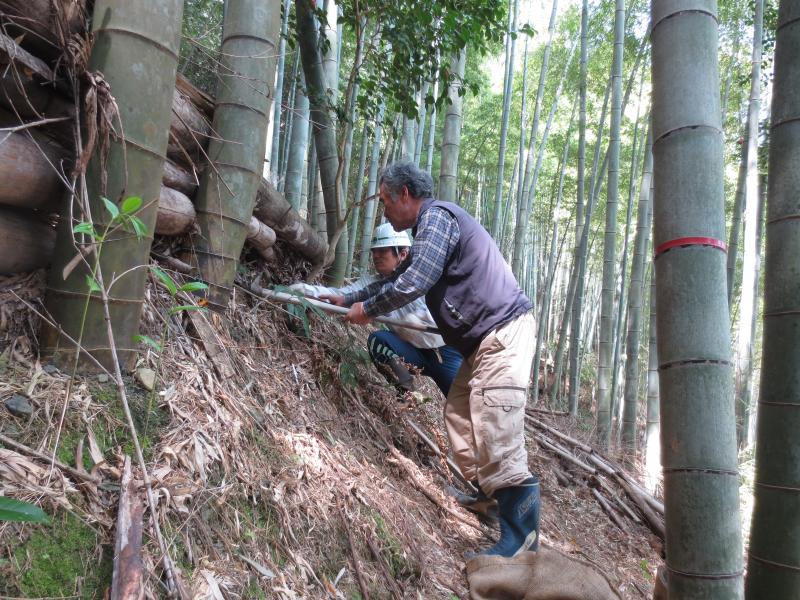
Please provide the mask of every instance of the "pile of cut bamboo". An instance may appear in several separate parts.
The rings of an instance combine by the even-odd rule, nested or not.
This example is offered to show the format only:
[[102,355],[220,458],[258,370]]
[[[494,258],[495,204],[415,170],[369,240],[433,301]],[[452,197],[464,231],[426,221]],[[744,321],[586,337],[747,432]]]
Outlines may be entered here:
[[[49,265],[55,243],[55,222],[67,204],[71,170],[75,161],[74,140],[76,109],[72,83],[52,68],[62,59],[66,40],[86,26],[82,2],[35,0],[25,3],[0,0],[0,183],[0,275],[31,270]],[[155,234],[175,237],[196,230],[196,214],[193,198],[197,190],[206,147],[212,137],[211,122],[214,102],[179,75],[173,97],[167,160],[164,165]],[[268,180],[262,179],[259,186],[257,204],[247,231],[247,242],[267,261],[274,260],[273,245],[278,237],[311,262],[318,263],[324,258],[328,245],[290,205]],[[81,114],[81,123],[89,117]]]

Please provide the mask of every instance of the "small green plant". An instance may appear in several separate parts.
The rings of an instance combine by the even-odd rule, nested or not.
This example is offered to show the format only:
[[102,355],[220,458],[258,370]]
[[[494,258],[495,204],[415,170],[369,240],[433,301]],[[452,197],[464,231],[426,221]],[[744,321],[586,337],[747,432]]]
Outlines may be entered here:
[[48,523],[50,519],[38,506],[12,498],[0,496],[0,521]]
[[111,233],[120,228],[134,234],[138,240],[143,239],[147,232],[147,227],[135,213],[142,207],[142,198],[137,196],[131,196],[124,199],[119,206],[105,197],[100,197],[106,210],[111,217],[102,233],[97,231],[92,222],[83,221],[75,225],[72,230],[74,234],[82,234],[88,236],[94,244],[98,246],[95,256],[96,258],[90,274],[86,274],[86,281],[90,294],[102,291],[96,277],[96,271],[98,266],[103,243]]
[[286,308],[287,313],[301,323],[306,338],[311,338],[311,332],[310,323],[307,312],[309,310],[324,319],[329,317],[322,310],[312,303],[296,290],[282,285],[277,285],[273,288],[276,292],[280,292],[297,297],[299,303],[287,303]]
[[[180,293],[193,293],[208,289],[208,285],[198,281],[193,281],[178,285],[173,278],[158,266],[151,265],[150,270],[165,289],[176,304],[167,311],[170,317],[183,312],[194,311],[203,311],[207,310],[204,306],[193,304],[178,304]],[[169,321],[165,319],[160,338],[161,344],[146,335],[138,334],[133,337],[135,341],[148,345],[158,353],[160,357],[169,332]],[[155,395],[155,385],[149,395],[144,430],[144,434],[147,434],[150,416]],[[156,371],[157,379],[162,371],[160,359]]]
[[644,558],[642,558],[639,563],[640,568],[643,574],[647,581],[652,581],[653,579],[652,575],[651,575],[649,562]]

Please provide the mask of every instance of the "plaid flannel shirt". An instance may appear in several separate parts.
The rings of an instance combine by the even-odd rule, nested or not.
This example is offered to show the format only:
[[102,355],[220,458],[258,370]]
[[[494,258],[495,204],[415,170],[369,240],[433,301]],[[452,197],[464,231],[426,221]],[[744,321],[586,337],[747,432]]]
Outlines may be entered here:
[[410,253],[406,259],[391,276],[378,280],[363,288],[344,295],[346,304],[351,305],[362,300],[365,314],[372,317],[388,313],[424,295],[440,278],[446,263],[455,249],[460,237],[460,233],[457,221],[448,211],[437,207],[431,207],[418,220],[416,233]]

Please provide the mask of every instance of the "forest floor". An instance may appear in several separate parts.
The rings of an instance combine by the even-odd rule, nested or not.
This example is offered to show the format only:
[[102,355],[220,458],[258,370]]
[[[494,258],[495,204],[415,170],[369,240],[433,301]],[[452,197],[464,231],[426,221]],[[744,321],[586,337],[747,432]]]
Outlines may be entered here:
[[[407,423],[413,419],[443,449],[447,439],[441,420],[442,397],[426,382],[422,394],[402,403],[370,364],[365,349],[366,328],[345,327],[341,322],[267,303],[238,288],[227,316],[185,312],[169,317],[170,297],[151,280],[143,318],[143,331],[160,343],[168,330],[163,352],[150,347],[143,351],[136,368],[149,368],[158,374],[153,394],[132,378],[125,385],[158,504],[157,517],[172,559],[190,598],[393,598],[448,599],[469,597],[462,553],[491,542],[496,532],[459,507],[444,489],[458,483]],[[122,456],[133,454],[132,437],[114,386],[103,375],[75,378],[65,407],[70,375],[38,360],[35,350],[39,317],[25,302],[35,302],[43,293],[42,273],[0,279],[0,404],[15,393],[27,396],[33,409],[29,417],[17,418],[0,405],[0,434],[21,447],[0,441],[0,493],[36,502],[52,517],[50,525],[0,524],[0,597],[104,598],[110,583]],[[586,474],[538,445],[535,435],[529,435],[531,470],[542,477],[542,542],[597,566],[627,599],[648,598],[660,559],[661,541],[644,524],[625,517],[612,521],[593,496]],[[144,567],[148,598],[164,597],[163,565],[147,512],[145,516]],[[541,417],[552,426],[588,443],[589,431],[563,417]],[[59,467],[49,464],[54,448]]]

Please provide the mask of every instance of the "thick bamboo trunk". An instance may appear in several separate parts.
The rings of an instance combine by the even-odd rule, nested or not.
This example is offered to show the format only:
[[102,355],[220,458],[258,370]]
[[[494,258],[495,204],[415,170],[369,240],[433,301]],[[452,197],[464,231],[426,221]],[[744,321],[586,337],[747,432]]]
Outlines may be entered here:
[[[283,98],[284,76],[286,68],[286,41],[288,30],[288,24],[290,12],[291,0],[282,0],[282,11],[281,36],[279,41],[277,71],[273,102],[273,110],[271,123],[272,131],[271,147],[269,153],[269,166],[272,182],[277,183],[283,174],[280,169],[281,143],[281,117],[283,110]],[[284,146],[289,142],[288,129],[286,127],[283,139]]]
[[[326,91],[329,87],[322,55],[320,51],[318,26],[310,0],[295,0],[299,46],[309,98],[310,109],[324,209],[325,230],[329,244],[338,242],[341,211],[340,201],[336,183],[339,161],[336,137],[336,128],[330,111],[328,95]],[[343,255],[346,251],[346,243],[343,249],[338,243],[334,251],[342,255],[343,261],[336,260],[337,268],[326,275],[334,286],[340,285],[343,279],[346,259]],[[330,66],[332,58],[328,53],[325,57]]]
[[374,196],[378,190],[378,179],[380,160],[381,155],[380,150],[383,127],[383,121],[385,117],[385,106],[382,102],[379,108],[374,130],[368,175],[368,182],[366,195],[369,199],[365,203],[359,263],[360,273],[365,275],[368,271],[370,262],[370,242],[375,224],[375,219],[377,208],[377,201]]
[[[723,139],[720,122],[716,2],[703,0],[653,0],[651,4],[652,78],[653,83],[654,231],[657,301],[657,336],[661,401],[661,432],[666,514],[666,561],[669,572],[669,598],[741,600],[743,567],[738,494],[739,485],[732,380],[732,371],[724,246]],[[707,244],[697,243],[697,238],[708,240]]]
[[452,59],[451,70],[453,76],[448,89],[449,104],[445,118],[441,149],[438,195],[441,200],[453,202],[457,201],[457,178],[462,119],[463,96],[458,93],[463,84],[466,62],[466,48]]
[[624,31],[624,0],[617,0],[616,5],[614,25],[614,47],[611,79],[612,79],[611,121],[609,135],[609,158],[605,232],[603,258],[603,283],[601,305],[600,341],[597,376],[598,382],[596,398],[597,412],[597,439],[602,448],[606,448],[610,445],[611,429],[611,399],[610,394],[611,370],[617,368],[613,361],[613,317],[616,264],[616,237],[618,201],[620,129],[621,122],[622,70]]
[[[71,123],[54,123],[43,131],[57,138],[59,144],[33,130],[22,133],[1,134],[0,140],[5,140],[0,146],[0,204],[57,211],[64,186],[53,167],[71,156],[65,148],[72,148]],[[178,76],[172,99],[169,142],[162,178],[162,184],[191,198],[195,196],[199,183],[193,164],[199,164],[211,133],[210,116],[213,112],[213,99],[198,90],[183,77]],[[42,83],[53,79],[52,70],[34,57],[20,57],[26,52],[11,42],[11,52],[16,58],[18,66],[6,70],[0,85],[0,105],[15,112],[0,111],[0,119],[4,126],[16,126],[19,120],[14,112],[27,119],[37,119],[36,112],[48,117],[73,116],[74,103],[52,86],[46,86]],[[291,211],[283,197],[270,185],[270,192],[259,192],[260,218],[295,249],[313,263],[322,262],[327,245],[309,227],[296,211]],[[308,118],[299,120],[297,143],[301,165],[305,160],[305,145],[298,142],[308,139]],[[156,233],[163,234],[157,226]]]
[[31,270],[47,266],[52,258],[56,235],[55,229],[43,221],[41,216],[29,210],[0,206],[0,275],[7,275]]
[[800,203],[800,85],[800,2],[781,0],[777,20],[770,139],[766,236],[763,353],[757,424],[756,460],[754,484],[755,505],[751,528],[746,586],[747,600],[796,597],[800,588],[800,512],[800,463],[797,459],[800,449],[800,370],[800,272],[797,267],[800,254]]
[[[494,210],[491,233],[496,243],[501,244],[501,211],[503,195],[506,145],[510,112],[511,99],[513,92],[514,64],[516,41],[516,32],[519,4],[518,0],[513,1],[513,11],[509,11],[509,30],[506,36],[505,73],[503,103],[496,180]],[[509,189],[509,197],[513,188],[513,182]]]
[[[573,44],[563,69],[548,116],[546,123],[536,154],[536,162],[532,173],[526,173],[527,185],[523,183],[523,193],[519,200],[519,205],[517,213],[517,220],[513,238],[513,253],[522,252],[518,236],[524,236],[524,231],[529,225],[529,221],[531,216],[538,178],[541,171],[547,143],[552,126],[559,104],[560,97],[573,59],[575,49],[577,44]],[[512,254],[512,264],[514,259]]]
[[355,261],[356,243],[359,231],[360,213],[365,169],[370,137],[369,132],[369,128],[366,123],[362,131],[362,135],[357,172],[356,186],[353,198],[355,205],[352,212],[350,222],[350,230],[348,254],[348,259],[345,276],[347,279],[352,276],[353,265]]
[[657,343],[656,320],[656,304],[655,273],[651,271],[649,325],[649,341],[646,403],[647,401],[646,418],[645,445],[645,486],[651,493],[655,490],[661,474],[660,445],[660,418],[659,393]]
[[286,199],[296,210],[300,210],[304,172],[306,168],[306,158],[308,153],[309,133],[309,105],[308,98],[303,90],[304,84],[304,79],[301,74],[295,96],[295,102],[293,111],[296,115],[293,120],[290,143],[287,152],[287,166],[285,174],[284,192]]
[[[585,163],[586,129],[587,68],[588,60],[588,0],[582,0],[581,18],[580,49],[579,102],[579,132],[577,174],[576,221],[575,235],[574,260],[579,262],[581,254],[581,246],[580,241],[583,224],[583,215],[585,203]],[[580,376],[578,372],[578,352],[580,345],[580,307],[582,303],[583,288],[581,284],[580,289],[576,289],[572,305],[570,329],[572,341],[569,352],[569,393],[568,400],[569,412],[573,417],[577,416],[577,411],[580,382]]]
[[622,444],[631,459],[635,456],[637,435],[636,434],[637,406],[639,371],[639,351],[645,258],[651,219],[650,204],[652,169],[652,137],[650,129],[648,128],[637,218],[637,229],[634,244],[634,253],[631,269],[631,280],[628,307],[628,327],[627,332],[624,399],[623,409]]
[[759,223],[759,206],[760,202],[758,164],[758,130],[760,106],[763,16],[763,0],[755,0],[754,29],[752,54],[751,85],[748,113],[747,167],[745,181],[745,188],[742,278],[738,325],[736,367],[736,386],[737,440],[740,448],[745,447],[747,436],[746,425],[748,420],[747,413],[752,393],[752,341],[757,305],[757,259],[758,255],[757,242]]
[[558,0],[553,0],[548,29],[548,36],[543,53],[543,59],[540,72],[531,131],[525,164],[521,196],[518,200],[518,207],[517,224],[514,239],[514,247],[511,264],[512,270],[517,278],[520,278],[523,259],[523,246],[525,238],[525,228],[527,224],[527,215],[521,214],[524,209],[531,185],[531,180],[534,161],[534,150],[536,146],[539,121],[544,93],[544,89],[556,20]]
[[[543,297],[541,303],[538,324],[537,338],[533,363],[533,372],[532,405],[537,405],[539,386],[539,366],[542,348],[546,343],[547,324],[551,314],[555,312],[551,307],[557,263],[557,253],[560,257],[560,247],[557,252],[559,235],[558,224],[558,213],[561,204],[569,150],[571,141],[572,127],[577,103],[573,103],[573,109],[566,136],[563,153],[561,160],[558,192],[551,216],[553,224],[546,280]],[[564,320],[568,322],[568,317],[565,311]]]
[[[122,0],[96,0],[94,7],[94,44],[89,68],[103,72],[119,108],[119,120],[115,126],[125,137],[112,139],[107,159],[103,161],[96,154],[88,164],[86,201],[91,214],[81,215],[77,205],[72,213],[76,219],[92,220],[97,231],[104,231],[111,218],[100,198],[105,197],[117,202],[131,195],[142,197],[143,205],[137,214],[148,231],[141,240],[119,229],[104,240],[99,267],[110,282],[113,276],[121,276],[109,293],[110,328],[114,331],[117,355],[123,368],[131,367],[136,355],[135,341],[144,295],[146,270],[140,267],[148,263],[160,189],[160,175],[163,169],[181,30],[182,0],[170,0],[156,4],[127,2]],[[110,370],[114,362],[105,326],[106,310],[99,294],[87,295],[87,267],[80,265],[64,280],[62,272],[76,252],[71,220],[61,218],[54,262],[49,277],[46,306],[58,327],[43,326],[41,340],[42,354],[65,360],[76,351],[61,338],[61,330],[75,339],[82,338],[83,347]]]
[[217,89],[213,128],[218,137],[211,138],[208,150],[209,163],[205,169],[195,202],[200,232],[192,237],[200,274],[209,283],[208,298],[209,307],[220,312],[226,309],[247,231],[256,201],[256,193],[262,177],[270,103],[276,62],[276,52],[280,21],[278,6],[265,0],[238,0],[227,2],[221,49],[222,60],[220,78]]

